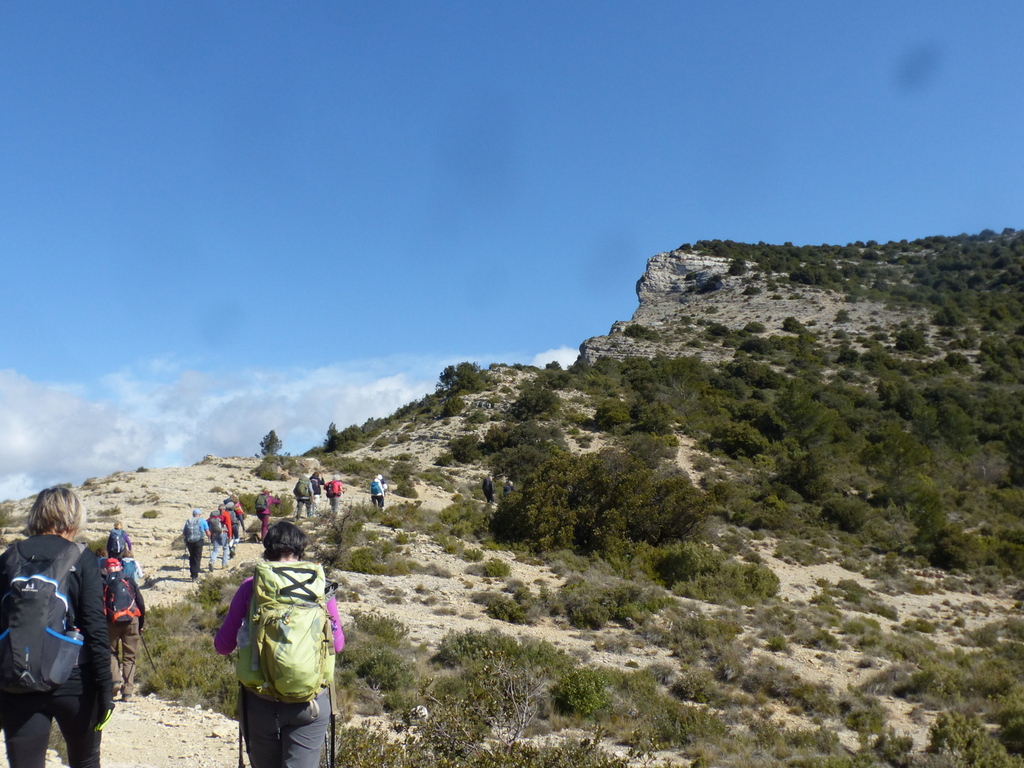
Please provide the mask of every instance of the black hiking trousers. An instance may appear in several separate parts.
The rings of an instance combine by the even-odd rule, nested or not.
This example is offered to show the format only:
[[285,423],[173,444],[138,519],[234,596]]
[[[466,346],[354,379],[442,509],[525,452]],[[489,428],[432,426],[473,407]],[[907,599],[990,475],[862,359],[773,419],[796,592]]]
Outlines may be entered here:
[[189,557],[189,561],[190,577],[195,580],[201,572],[201,563],[203,554],[204,542],[205,541],[201,540],[197,542],[185,542]]
[[11,768],[44,768],[51,724],[55,719],[67,745],[68,761],[71,768],[98,768],[100,764],[100,751],[101,733],[93,730],[98,718],[98,700],[96,690],[87,686],[77,694],[63,695],[60,689],[54,692],[13,694],[0,693],[0,716],[5,737],[8,760]]

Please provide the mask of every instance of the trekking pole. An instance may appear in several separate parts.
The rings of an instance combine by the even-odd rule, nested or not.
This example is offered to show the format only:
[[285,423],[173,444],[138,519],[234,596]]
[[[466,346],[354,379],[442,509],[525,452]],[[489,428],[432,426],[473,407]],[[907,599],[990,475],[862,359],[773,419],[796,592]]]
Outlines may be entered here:
[[140,629],[139,637],[141,638],[143,646],[154,670],[158,674],[160,674],[160,671],[155,663],[147,643],[144,635]]
[[336,768],[336,756],[335,752],[336,746],[336,727],[337,717],[333,710],[333,702],[332,704],[332,711],[330,716],[331,734],[331,740],[329,752],[330,756],[330,768]]

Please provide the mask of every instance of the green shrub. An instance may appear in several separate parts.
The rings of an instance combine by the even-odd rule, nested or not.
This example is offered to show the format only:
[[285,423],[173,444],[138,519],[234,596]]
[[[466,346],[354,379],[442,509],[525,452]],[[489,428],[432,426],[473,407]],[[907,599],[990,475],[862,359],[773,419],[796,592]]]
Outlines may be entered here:
[[635,323],[631,323],[624,329],[623,334],[628,337],[641,340],[657,341],[660,337],[658,331],[651,327]]
[[446,399],[442,407],[441,414],[443,417],[448,418],[456,416],[465,409],[465,401],[460,395],[455,395]]
[[980,719],[975,716],[968,716],[958,712],[941,712],[929,730],[928,753],[947,756],[954,768],[1021,768],[1024,764],[1024,759],[1007,754],[1005,747],[991,736]]
[[449,526],[450,534],[461,539],[481,538],[487,534],[490,520],[490,515],[485,505],[470,499],[462,499],[442,509],[438,516],[438,520],[445,525]]
[[637,542],[658,545],[685,539],[698,530],[707,512],[707,499],[685,476],[656,473],[630,457],[615,451],[605,450],[598,454],[593,453],[576,456],[560,452],[542,465],[517,492],[502,499],[492,517],[491,529],[499,541],[520,542],[538,551],[568,549],[608,556],[621,555]]
[[553,701],[561,712],[586,717],[590,717],[599,711],[607,708],[610,704],[607,675],[601,671],[588,668],[579,668],[568,673],[558,680],[552,690]]
[[401,621],[395,618],[381,613],[359,612],[353,612],[354,626],[359,633],[364,634],[389,647],[400,647],[408,636],[409,630]]
[[530,419],[550,417],[556,413],[560,405],[561,401],[557,393],[545,387],[532,384],[524,387],[518,399],[514,401],[509,410],[509,415],[518,420],[523,421]]
[[338,656],[343,667],[350,668],[370,686],[385,691],[398,691],[413,687],[415,680],[413,664],[394,648],[379,644],[357,645],[348,647]]
[[214,709],[228,716],[234,716],[238,684],[232,659],[218,655],[213,647],[213,635],[221,621],[213,608],[183,602],[167,606],[154,606],[147,611],[146,634],[149,651],[153,655],[154,665],[137,665],[139,691],[144,694],[155,693],[162,697],[178,700],[190,706],[200,705]]
[[15,505],[13,501],[0,502],[0,528],[10,527],[12,524],[13,516]]
[[686,542],[655,550],[650,556],[654,570],[661,581],[672,589],[677,595],[718,603],[733,601],[744,603],[757,602],[776,595],[780,585],[779,579],[769,567],[759,563],[740,563],[705,545],[694,542]]
[[375,575],[381,575],[387,573],[388,569],[386,564],[379,558],[377,552],[372,548],[366,547],[350,550],[344,565],[344,570],[348,570],[354,572]]
[[672,602],[660,587],[629,580],[599,577],[595,575],[570,578],[560,589],[558,595],[561,610],[574,627],[600,630],[608,621],[613,620],[628,626],[638,624]]
[[631,419],[629,408],[624,402],[617,398],[609,398],[602,401],[597,405],[594,416],[596,425],[603,431],[612,431],[617,427],[629,423]]
[[448,444],[449,450],[454,461],[463,464],[470,463],[479,460],[482,455],[480,448],[480,441],[473,435],[464,435],[450,439]]
[[526,607],[511,597],[505,596],[498,596],[489,602],[486,611],[489,616],[497,620],[504,621],[515,624],[529,624]]
[[507,578],[511,573],[511,568],[505,561],[495,558],[491,558],[484,562],[482,566],[482,571],[485,576],[492,578]]
[[435,661],[444,666],[452,668],[468,667],[496,656],[508,659],[521,666],[545,670],[554,676],[571,668],[572,662],[566,654],[548,642],[528,638],[518,639],[493,630],[488,632],[470,631],[447,634],[438,645]]

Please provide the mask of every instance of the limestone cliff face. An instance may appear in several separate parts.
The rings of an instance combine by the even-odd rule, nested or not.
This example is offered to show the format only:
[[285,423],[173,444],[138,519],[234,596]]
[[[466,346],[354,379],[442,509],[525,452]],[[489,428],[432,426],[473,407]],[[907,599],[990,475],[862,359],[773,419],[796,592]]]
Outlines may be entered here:
[[599,336],[586,340],[580,347],[581,357],[591,363],[602,357],[623,358],[651,354],[660,346],[649,339],[629,337],[622,332],[632,323],[655,328],[668,319],[684,305],[697,296],[723,288],[727,283],[728,259],[690,251],[676,250],[653,255],[648,261],[646,270],[636,284],[636,290],[640,305],[629,322],[619,321],[613,324],[608,336]]
[[634,322],[657,322],[676,310],[694,294],[722,288],[729,265],[729,259],[685,251],[676,250],[657,254],[648,260],[646,271],[636,284],[636,290],[640,305],[633,317]]
[[790,281],[787,275],[776,272],[769,274],[755,268],[742,275],[728,275],[729,259],[706,254],[677,250],[652,256],[635,288],[640,302],[630,321],[615,322],[608,335],[589,338],[580,347],[581,358],[592,364],[601,358],[652,357],[661,354],[669,356],[696,356],[711,363],[733,358],[735,350],[708,337],[704,330],[710,326],[723,326],[736,331],[756,322],[761,338],[795,335],[785,327],[789,318],[809,329],[822,344],[838,344],[836,333],[842,331],[842,343],[852,343],[858,351],[865,351],[854,338],[874,325],[894,333],[908,322],[927,324],[926,313],[920,309],[893,310],[878,302],[862,299],[852,303],[840,292]]

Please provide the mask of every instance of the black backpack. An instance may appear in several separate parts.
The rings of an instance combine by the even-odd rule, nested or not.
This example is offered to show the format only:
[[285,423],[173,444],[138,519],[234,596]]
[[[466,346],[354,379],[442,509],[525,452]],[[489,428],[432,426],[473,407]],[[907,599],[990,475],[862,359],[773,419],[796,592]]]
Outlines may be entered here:
[[107,620],[114,623],[129,623],[134,618],[141,616],[141,611],[137,604],[134,591],[120,571],[106,575],[104,586],[104,607]]
[[84,645],[81,633],[74,626],[74,617],[67,595],[67,582],[86,545],[68,542],[66,548],[53,560],[36,556],[24,557],[18,544],[11,545],[3,557],[4,571],[9,590],[0,600],[0,690],[9,693],[44,692],[53,690],[68,680]]
[[211,534],[215,536],[220,535],[223,531],[223,520],[218,516],[212,516],[207,520]]
[[126,543],[126,535],[123,529],[113,529],[108,536],[106,548],[109,557],[119,557],[127,550]]

